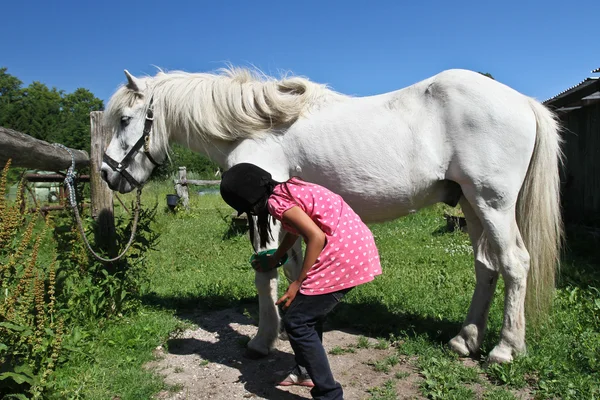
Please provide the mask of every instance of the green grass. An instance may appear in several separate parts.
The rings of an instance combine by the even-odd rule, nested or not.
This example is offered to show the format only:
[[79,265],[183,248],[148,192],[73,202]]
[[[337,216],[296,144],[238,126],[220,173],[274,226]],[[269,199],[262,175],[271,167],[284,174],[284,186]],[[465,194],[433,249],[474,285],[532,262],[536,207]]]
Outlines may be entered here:
[[400,371],[395,373],[394,377],[399,380],[404,379],[410,376],[410,373],[402,371]]
[[369,393],[371,394],[371,400],[393,400],[397,399],[397,397],[394,382],[393,380],[387,380],[382,386],[369,389]]
[[[474,398],[473,385],[482,385],[484,397],[490,399],[512,399],[511,391],[526,387],[538,398],[592,399],[600,397],[600,310],[597,247],[576,236],[563,268],[553,312],[546,322],[536,330],[527,328],[528,354],[509,365],[487,369],[466,367],[446,348],[446,342],[458,332],[469,305],[474,286],[472,253],[467,235],[461,232],[445,233],[441,229],[445,224],[442,207],[435,207],[395,221],[371,226],[381,255],[383,274],[373,281],[350,292],[329,318],[331,326],[358,329],[364,336],[355,347],[370,348],[366,337],[388,338],[398,351],[398,355],[411,360],[424,378],[420,390],[430,398]],[[56,385],[62,398],[106,399],[118,395],[122,400],[145,398],[165,388],[160,379],[143,369],[142,365],[152,358],[152,350],[165,341],[170,332],[181,326],[182,320],[178,316],[188,309],[239,306],[255,307],[257,303],[253,272],[247,260],[252,251],[246,236],[231,229],[229,218],[232,212],[217,195],[190,196],[190,211],[169,212],[165,204],[165,194],[174,192],[170,184],[149,183],[144,190],[143,203],[147,206],[160,205],[154,230],[161,235],[156,250],[147,255],[147,273],[150,280],[150,290],[144,294],[142,310],[97,332],[91,340],[91,355],[78,357],[59,368]],[[503,285],[500,281],[491,307],[488,332],[482,350],[485,356],[498,340],[502,320]],[[374,399],[395,398],[391,381],[371,393]],[[129,205],[134,195],[120,196]],[[280,289],[284,291],[286,284],[282,274]],[[332,350],[332,354],[348,351],[340,348]],[[115,212],[122,213],[122,207],[118,206]],[[374,347],[383,348],[380,341]]]
[[340,355],[348,353],[355,353],[356,351],[355,349],[351,347],[343,348],[339,346],[336,346],[330,350],[329,353],[329,354],[334,355]]
[[144,364],[153,359],[152,351],[159,345],[163,344],[169,333],[181,328],[185,325],[170,313],[146,309],[115,322],[109,326],[92,330],[92,336],[75,339],[84,343],[85,352],[70,354],[71,361],[57,369],[54,399],[109,399],[113,398],[130,399],[150,398],[154,393],[164,389],[170,389],[150,372],[143,368]]
[[360,336],[358,339],[356,346],[357,348],[362,349],[367,349],[371,347],[371,345],[367,337],[363,336]]
[[382,350],[389,348],[389,344],[387,340],[379,338],[377,343],[373,346],[375,349]]

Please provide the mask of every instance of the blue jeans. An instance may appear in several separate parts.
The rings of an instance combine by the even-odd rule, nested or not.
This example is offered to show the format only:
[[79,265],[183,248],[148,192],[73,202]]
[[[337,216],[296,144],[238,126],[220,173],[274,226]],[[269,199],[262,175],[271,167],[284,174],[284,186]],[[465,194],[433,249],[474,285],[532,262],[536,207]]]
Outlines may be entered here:
[[343,400],[343,391],[341,385],[335,380],[331,371],[326,352],[322,344],[322,327],[323,321],[326,316],[352,288],[321,295],[304,295],[298,292],[295,298],[283,316],[283,322],[291,345],[294,351],[297,364],[306,369],[315,386],[310,390],[313,398],[319,400]]

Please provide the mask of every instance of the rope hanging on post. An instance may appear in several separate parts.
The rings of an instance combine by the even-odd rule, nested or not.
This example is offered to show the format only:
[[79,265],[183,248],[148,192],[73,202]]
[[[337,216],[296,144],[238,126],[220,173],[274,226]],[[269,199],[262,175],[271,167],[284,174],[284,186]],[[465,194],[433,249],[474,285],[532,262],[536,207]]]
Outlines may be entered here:
[[141,203],[141,194],[142,190],[141,186],[137,188],[136,199],[136,206],[134,212],[134,217],[132,225],[132,229],[130,238],[124,250],[117,256],[113,258],[105,258],[97,254],[92,248],[86,236],[77,206],[74,184],[75,174],[75,162],[74,155],[68,147],[58,143],[53,143],[54,146],[64,149],[70,154],[72,163],[68,169],[64,181],[69,193],[69,199],[70,205],[73,210],[79,230],[81,236],[91,254],[98,260],[105,263],[117,261],[122,258],[129,249],[134,239],[137,228]]

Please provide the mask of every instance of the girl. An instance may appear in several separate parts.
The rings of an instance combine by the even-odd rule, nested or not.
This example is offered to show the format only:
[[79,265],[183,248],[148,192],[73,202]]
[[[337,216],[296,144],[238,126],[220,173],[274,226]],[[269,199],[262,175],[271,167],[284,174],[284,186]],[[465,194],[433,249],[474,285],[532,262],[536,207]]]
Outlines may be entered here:
[[[300,236],[305,240],[306,248],[302,269],[296,280],[290,284],[286,292],[276,303],[287,310],[283,317],[283,323],[295,355],[297,366],[280,385],[298,384],[313,387],[310,392],[314,399],[343,399],[343,391],[340,384],[334,380],[322,342],[322,324],[325,317],[353,287],[368,282],[381,273],[379,256],[371,231],[340,196],[321,186],[300,180],[294,177],[283,183],[275,182],[268,172],[252,164],[244,163],[235,165],[223,174],[220,189],[223,199],[240,214],[244,212],[257,217],[257,224],[261,248],[265,247],[270,237],[271,216],[280,221],[286,234],[277,250],[269,260],[270,268],[275,267],[280,258],[289,250]],[[253,219],[249,217],[251,238],[253,243]]]

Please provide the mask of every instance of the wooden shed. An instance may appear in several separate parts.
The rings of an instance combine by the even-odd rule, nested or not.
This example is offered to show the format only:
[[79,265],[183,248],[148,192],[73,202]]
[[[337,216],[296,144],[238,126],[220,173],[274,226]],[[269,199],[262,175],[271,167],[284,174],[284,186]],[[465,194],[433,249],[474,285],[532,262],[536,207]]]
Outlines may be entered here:
[[[545,101],[544,104],[555,110],[558,114],[564,129],[563,136],[565,142],[563,146],[565,157],[565,164],[562,174],[562,202],[565,224],[573,224],[600,227],[600,77],[595,76],[587,78],[578,84]],[[591,71],[600,74],[600,68]]]

